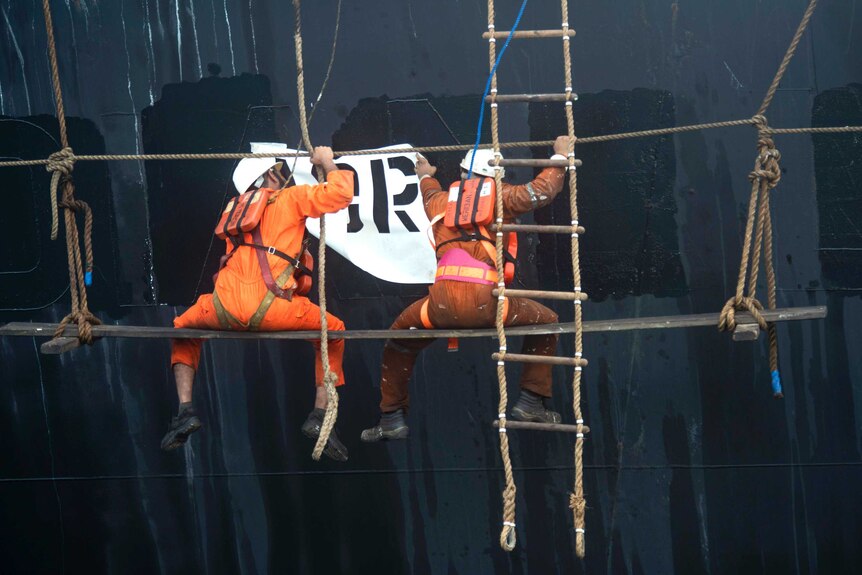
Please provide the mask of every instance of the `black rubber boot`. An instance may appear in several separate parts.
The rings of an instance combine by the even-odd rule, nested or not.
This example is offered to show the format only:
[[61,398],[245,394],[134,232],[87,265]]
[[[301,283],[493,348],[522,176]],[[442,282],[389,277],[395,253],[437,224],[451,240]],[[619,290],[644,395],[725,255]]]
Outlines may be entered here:
[[377,426],[362,431],[361,436],[361,440],[365,442],[377,442],[383,440],[393,440],[404,439],[408,437],[409,429],[406,423],[404,410],[400,409],[393,412],[383,413]]
[[170,451],[176,449],[184,444],[187,440],[189,435],[201,429],[202,425],[191,402],[180,404],[178,414],[172,418],[171,426],[161,441],[161,449],[165,451]]
[[561,418],[560,414],[549,409],[546,404],[549,398],[545,398],[528,390],[522,390],[520,395],[512,410],[512,418],[519,421],[547,423],[561,423]]
[[[301,428],[303,434],[307,437],[316,440],[320,435],[325,414],[325,409],[315,408],[308,416]],[[344,462],[348,461],[348,450],[338,437],[335,429],[333,428],[330,433],[327,443],[323,451],[325,455],[334,460]]]

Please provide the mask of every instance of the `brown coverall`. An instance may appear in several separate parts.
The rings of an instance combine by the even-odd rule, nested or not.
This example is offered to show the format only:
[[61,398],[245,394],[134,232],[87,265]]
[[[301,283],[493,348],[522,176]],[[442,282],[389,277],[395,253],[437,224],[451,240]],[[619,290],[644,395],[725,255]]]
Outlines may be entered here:
[[[428,317],[434,326],[442,329],[492,327],[495,322],[498,299],[491,294],[495,286],[440,279],[429,288],[429,295],[406,308],[392,324],[391,329],[423,329],[420,312],[424,301],[429,300]],[[408,384],[418,353],[432,343],[434,339],[388,339],[384,349],[381,378],[381,411],[385,413],[409,407]],[[562,188],[565,172],[563,168],[545,168],[529,185],[511,185],[504,182],[502,189],[505,222],[510,223],[517,216],[551,203]],[[508,298],[509,307],[505,326],[518,326],[554,323],[559,319],[556,313],[538,302],[524,298]],[[521,387],[544,397],[551,397],[552,365],[526,363],[522,370]],[[430,220],[445,212],[448,196],[436,179],[427,176],[420,183],[426,213]],[[557,339],[555,334],[528,336],[524,338],[522,353],[548,356],[555,354]],[[480,242],[451,242],[439,248],[437,255],[438,261],[449,250],[459,248],[468,252],[472,257],[494,267],[495,263]],[[458,232],[445,227],[439,220],[432,228],[436,245],[460,236]]]

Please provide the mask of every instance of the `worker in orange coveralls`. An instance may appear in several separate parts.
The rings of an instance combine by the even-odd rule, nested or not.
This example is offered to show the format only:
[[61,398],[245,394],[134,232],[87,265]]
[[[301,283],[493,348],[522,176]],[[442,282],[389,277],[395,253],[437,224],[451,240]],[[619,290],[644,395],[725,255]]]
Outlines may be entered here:
[[[497,283],[493,243],[483,240],[461,241],[464,237],[461,231],[446,227],[439,216],[446,211],[449,194],[434,177],[437,168],[420,156],[416,166],[426,213],[431,221],[438,264],[435,282],[429,289],[429,295],[406,308],[392,325],[390,329],[419,329],[432,327],[444,329],[489,327],[495,324],[498,299],[491,294]],[[363,431],[360,438],[367,442],[407,438],[408,432],[405,415],[409,405],[408,384],[417,356],[433,339],[391,339],[386,342],[382,359],[380,418],[378,425]],[[511,223],[516,216],[550,204],[561,190],[565,174],[565,168],[550,167],[541,171],[533,181],[525,185],[503,183],[501,192],[504,208],[504,222]],[[546,407],[551,394],[552,365],[526,362],[522,371],[520,395],[512,410],[512,418],[524,421],[558,423],[561,415]],[[559,320],[556,313],[540,303],[524,298],[507,298],[508,311],[504,310],[506,327],[554,323]],[[556,334],[526,335],[521,353],[548,356],[555,354],[557,339]],[[494,168],[487,163],[494,157],[491,150],[477,150],[473,170],[479,176],[494,177]],[[562,136],[555,141],[553,159],[566,159],[569,138]],[[473,152],[469,152],[461,164],[463,180],[467,177]],[[450,270],[459,270],[454,276]]]
[[[295,264],[284,258],[287,253],[297,258],[301,251],[306,219],[336,212],[348,206],[354,198],[353,172],[338,170],[334,163],[332,150],[327,147],[316,147],[310,161],[326,173],[326,183],[315,185],[298,185],[284,188],[283,164],[274,159],[243,159],[234,173],[234,182],[240,194],[261,188],[268,189],[271,198],[261,217],[256,241],[252,233],[247,233],[238,247],[228,238],[224,266],[216,277],[214,293],[202,295],[194,305],[173,321],[176,328],[259,330],[264,331],[321,329],[320,308],[303,296],[293,294],[291,300],[270,295],[280,287],[286,292],[296,288],[296,281],[288,267]],[[171,360],[179,401],[179,410],[161,444],[162,450],[173,450],[184,444],[190,434],[201,428],[201,422],[192,403],[193,380],[199,363],[202,341],[198,339],[173,339]],[[305,435],[316,439],[319,435],[327,400],[325,393],[319,341],[315,341],[316,353],[316,397],[313,410],[301,428]],[[338,378],[336,385],[344,384],[342,365],[344,340],[329,340],[329,357],[332,371]],[[333,459],[347,461],[347,451],[333,430],[324,452]],[[265,279],[262,261],[252,243],[262,244],[271,277]],[[339,318],[327,313],[329,330],[344,330],[345,326]],[[264,304],[268,300],[268,310]]]

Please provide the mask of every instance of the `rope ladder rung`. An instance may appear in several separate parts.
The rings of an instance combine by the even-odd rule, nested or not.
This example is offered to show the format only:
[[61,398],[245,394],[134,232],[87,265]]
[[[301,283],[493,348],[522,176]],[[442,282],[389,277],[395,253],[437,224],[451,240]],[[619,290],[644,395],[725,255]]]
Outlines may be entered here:
[[508,103],[541,102],[555,102],[578,101],[578,94],[569,91],[565,93],[551,93],[529,94],[504,94],[490,95],[485,97],[486,102]]
[[491,358],[498,362],[509,362],[532,363],[558,365],[580,367],[582,368],[587,366],[588,362],[585,358],[571,357],[545,356],[524,354],[494,353]]
[[[492,158],[488,161],[488,165],[493,166],[498,165],[502,167],[556,167],[569,168],[571,164],[568,159],[563,159],[559,160],[553,159],[501,159],[497,160]],[[582,165],[581,160],[575,159],[573,164],[576,168]]]
[[[575,34],[575,30],[571,29],[564,30],[560,29],[547,29],[543,30],[516,30],[512,35],[512,39],[528,39],[573,37]],[[481,36],[485,39],[506,39],[510,33],[509,31],[496,31],[494,32],[486,32]]]
[[[564,234],[569,235],[573,233],[581,235],[585,234],[585,228],[580,226],[546,225],[542,224],[503,224],[500,231],[505,232],[529,232],[553,234]],[[495,232],[499,229],[495,223],[489,226],[490,232]]]
[[[527,422],[517,421],[511,421],[507,419],[505,423],[505,429],[540,431],[572,433],[581,433],[586,434],[590,432],[590,428],[585,425],[576,425],[556,423]],[[494,420],[491,425],[495,428],[500,428],[500,420]]]
[[[503,294],[507,297],[521,297],[556,300],[571,301],[588,301],[588,296],[585,292],[579,291],[552,291],[540,290],[518,289],[505,289]],[[492,291],[492,296],[498,296],[501,294],[497,288]]]

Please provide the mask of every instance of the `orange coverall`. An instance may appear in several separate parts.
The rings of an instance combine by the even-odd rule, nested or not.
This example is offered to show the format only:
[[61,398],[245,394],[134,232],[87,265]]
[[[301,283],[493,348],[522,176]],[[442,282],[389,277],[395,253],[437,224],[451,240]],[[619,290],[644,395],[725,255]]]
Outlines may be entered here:
[[[489,327],[494,325],[498,300],[491,293],[495,286],[449,280],[438,280],[429,289],[429,296],[414,303],[402,312],[392,325],[391,329],[423,329],[421,310],[423,304],[428,301],[428,318],[435,327],[443,329]],[[409,407],[408,384],[418,353],[432,343],[434,339],[389,339],[384,348],[381,377],[381,411],[385,413]],[[562,188],[565,172],[564,168],[546,168],[528,185],[503,184],[501,193],[504,207],[504,222],[511,223],[515,217],[551,203]],[[509,306],[505,326],[516,326],[555,323],[559,318],[554,311],[535,301],[525,298],[507,298]],[[551,397],[552,366],[548,364],[524,363],[520,386],[544,397]],[[449,194],[436,179],[427,176],[420,183],[426,213],[429,219],[445,212]],[[524,338],[522,353],[549,356],[556,352],[557,334],[529,335]],[[459,248],[468,252],[470,256],[493,267],[495,263],[481,243],[482,242],[451,242],[440,247],[437,253],[438,260],[451,249]],[[445,227],[441,220],[432,227],[436,245],[461,236],[460,232]]]
[[[299,253],[305,229],[305,218],[336,212],[347,207],[353,201],[353,172],[335,169],[327,174],[327,183],[315,185],[300,185],[282,189],[276,198],[264,211],[259,225],[264,246],[274,246],[281,251],[294,256]],[[227,312],[241,322],[247,323],[256,311],[268,290],[264,282],[255,248],[240,247],[219,272],[214,289]],[[291,301],[276,297],[266,313],[258,329],[262,331],[301,330],[320,329],[320,308],[304,296],[294,295]],[[213,294],[204,294],[184,313],[173,321],[175,328],[222,329],[213,302]],[[173,339],[172,344],[171,364],[183,363],[197,370],[200,358],[202,339]],[[329,340],[329,356],[332,372],[338,376],[337,386],[344,383],[342,363],[344,347],[344,340]],[[289,266],[287,261],[275,255],[266,254],[275,279]],[[316,351],[315,369],[317,386],[322,385],[323,375],[319,341],[313,341]],[[345,329],[344,322],[327,312],[328,329],[340,331]],[[236,248],[227,239],[227,254]],[[245,234],[245,242],[252,243],[251,234]],[[284,288],[291,288],[295,283],[292,278]]]

